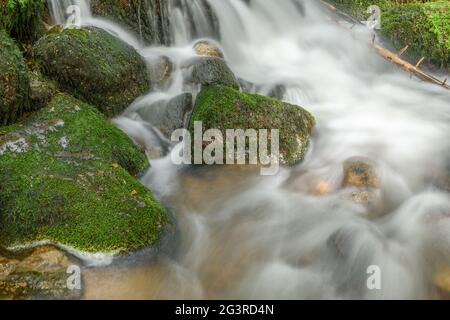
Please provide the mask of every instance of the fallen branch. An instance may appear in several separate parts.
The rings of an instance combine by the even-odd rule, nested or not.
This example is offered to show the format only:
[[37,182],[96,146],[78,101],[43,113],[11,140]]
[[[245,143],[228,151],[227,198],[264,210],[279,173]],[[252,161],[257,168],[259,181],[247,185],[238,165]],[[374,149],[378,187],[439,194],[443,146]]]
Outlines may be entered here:
[[[419,68],[421,64],[425,59],[425,57],[423,57],[414,65],[404,60],[400,57],[408,48],[409,46],[404,47],[406,48],[401,49],[399,53],[395,53],[385,48],[379,44],[375,43],[374,37],[370,43],[374,48],[375,52],[387,60],[400,67],[412,75],[424,81],[435,84],[441,86],[446,89],[450,90],[450,85],[447,84],[447,78],[442,81],[431,75],[427,73]],[[358,21],[349,15],[343,12],[327,2],[323,0],[320,0],[328,9],[336,13],[350,21],[356,24],[364,24]]]

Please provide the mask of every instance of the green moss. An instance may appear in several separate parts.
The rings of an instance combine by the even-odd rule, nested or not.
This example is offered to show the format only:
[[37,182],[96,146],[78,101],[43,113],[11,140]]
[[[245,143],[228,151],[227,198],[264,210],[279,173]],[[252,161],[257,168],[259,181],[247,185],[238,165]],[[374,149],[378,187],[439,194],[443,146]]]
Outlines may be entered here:
[[0,29],[0,126],[14,122],[22,113],[28,109],[29,105],[29,85],[28,70],[22,55],[16,43],[9,37],[5,31]]
[[405,56],[414,62],[423,56],[429,61],[442,68],[450,68],[450,2],[446,0],[430,1],[423,3],[420,1],[411,1],[399,5],[398,1],[390,0],[331,0],[337,7],[349,13],[359,20],[366,20],[369,15],[366,11],[369,6],[374,4],[380,6],[382,13],[382,33],[388,37],[393,43],[397,50],[409,45],[409,48]]
[[4,28],[13,37],[22,42],[26,42],[27,43],[36,41],[44,32],[44,29],[41,17],[45,6],[45,0],[0,0],[0,28]]
[[388,36],[393,42],[394,46],[398,49],[406,45],[410,45],[410,57],[413,59],[418,59],[423,56],[440,67],[446,67],[450,66],[450,42],[449,38],[450,32],[450,3],[446,1],[438,1],[423,4],[421,3],[413,3],[395,7],[385,12],[382,16],[382,32]]
[[204,130],[215,128],[221,130],[225,138],[225,129],[253,129],[257,130],[262,129],[280,129],[280,154],[284,164],[292,165],[303,159],[308,146],[311,133],[314,122],[313,116],[301,107],[282,102],[275,99],[252,94],[242,93],[229,87],[223,86],[209,86],[202,90],[198,97],[190,120],[189,129],[193,135],[194,121],[202,121]]
[[378,5],[382,11],[390,9],[396,3],[392,0],[330,0],[328,1],[337,7],[337,8],[346,12],[352,16],[360,21],[366,20],[370,16],[367,12],[368,7],[372,5]]
[[34,111],[38,110],[48,105],[58,90],[56,83],[53,81],[46,79],[39,70],[34,70],[29,72],[30,84],[30,105],[29,110]]
[[37,42],[34,48],[35,57],[45,75],[58,82],[60,88],[95,106],[107,116],[114,116],[120,113],[127,107],[139,96],[149,90],[150,82],[145,62],[135,49],[105,31],[95,28],[86,28],[80,29],[70,28],[60,32],[54,31],[47,34]]
[[[0,207],[0,245],[7,247],[34,241],[49,240],[90,252],[105,251],[125,251],[155,244],[166,224],[166,212],[154,199],[150,191],[132,176],[144,171],[148,164],[146,156],[136,148],[126,135],[103,118],[101,114],[93,108],[67,95],[58,94],[46,108],[31,116],[24,122],[11,126],[1,132],[0,139]],[[21,150],[12,148],[8,143],[20,141]]]

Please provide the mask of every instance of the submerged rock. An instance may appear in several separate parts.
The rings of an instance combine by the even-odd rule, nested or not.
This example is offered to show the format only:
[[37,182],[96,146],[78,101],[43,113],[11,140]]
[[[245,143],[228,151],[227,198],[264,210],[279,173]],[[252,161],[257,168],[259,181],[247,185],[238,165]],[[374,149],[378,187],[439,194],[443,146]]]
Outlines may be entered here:
[[193,133],[194,121],[202,121],[204,130],[211,129],[217,129],[221,130],[224,138],[226,129],[256,129],[254,130],[265,129],[270,130],[279,128],[280,164],[294,165],[303,159],[307,150],[314,123],[314,119],[312,115],[300,106],[288,104],[275,99],[257,95],[242,93],[236,90],[226,86],[207,86],[198,96],[190,121],[189,129]]
[[18,119],[24,111],[28,110],[29,102],[29,80],[27,68],[21,52],[15,42],[7,35],[5,31],[0,30],[0,126],[11,123]]
[[179,129],[184,127],[184,121],[186,114],[192,110],[192,94],[188,93],[184,93],[174,97],[169,100],[158,101],[151,105],[138,110],[138,114],[145,120],[160,130],[166,137],[170,138],[174,130]]
[[[154,199],[150,191],[133,177],[149,167],[148,161],[146,157],[123,132],[113,126],[95,108],[64,94],[57,94],[49,105],[29,117],[23,122],[3,129],[0,133],[0,202],[2,206],[0,218],[0,246],[8,248],[46,240],[68,246],[86,252],[105,252],[118,253],[153,245],[158,241],[166,225],[166,211]],[[120,214],[126,212],[126,216]]]
[[368,207],[369,211],[369,218],[375,218],[383,212],[383,206],[382,193],[380,189],[380,183],[375,163],[370,159],[363,157],[352,157],[344,162],[343,168],[344,174],[342,185],[342,187],[350,189],[347,195],[347,197],[356,203]]
[[440,298],[445,299],[450,299],[450,268],[446,268],[448,269],[441,270],[440,272],[436,273],[433,279],[433,282],[437,289],[438,289]]
[[49,32],[34,45],[34,55],[44,74],[57,82],[61,88],[94,105],[107,116],[114,116],[120,113],[138,97],[148,91],[150,86],[150,81],[144,60],[135,49],[105,31],[97,28],[90,27],[81,29],[65,29],[60,32],[56,31]]
[[224,56],[222,52],[218,46],[210,42],[205,40],[201,40],[201,41],[196,42],[193,47],[194,50],[198,55],[205,56],[220,58],[224,59]]
[[362,157],[354,157],[349,159],[344,162],[344,172],[343,187],[347,187],[351,186],[358,187],[366,187],[379,188],[379,180],[374,167],[374,163],[370,159]]
[[239,90],[240,86],[234,74],[223,59],[211,57],[204,57],[206,58],[201,58],[193,65],[192,70],[192,81],[199,84],[203,86],[214,85],[222,85],[230,87],[234,89]]
[[70,274],[66,273],[70,263],[69,257],[63,252],[51,246],[37,247],[27,256],[23,258],[7,258],[0,255],[0,298],[5,299],[80,299],[83,291],[80,289],[69,289],[67,283]]

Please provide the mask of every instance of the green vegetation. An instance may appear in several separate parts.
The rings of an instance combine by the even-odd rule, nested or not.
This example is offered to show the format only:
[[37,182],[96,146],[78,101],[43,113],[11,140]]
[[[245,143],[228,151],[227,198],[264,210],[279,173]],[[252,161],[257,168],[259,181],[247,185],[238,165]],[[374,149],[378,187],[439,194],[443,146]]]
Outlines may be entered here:
[[44,29],[42,21],[42,13],[44,10],[46,0],[0,0],[0,28],[4,28],[13,38],[15,38],[21,42],[34,42],[44,33]]
[[88,252],[109,251],[120,252],[153,245],[157,242],[166,225],[167,219],[165,210],[156,202],[148,189],[133,177],[147,168],[148,162],[143,152],[139,151],[126,135],[107,121],[96,109],[65,94],[57,94],[50,104],[18,124],[0,128],[0,198],[0,246],[8,247],[41,240],[50,240]]
[[5,31],[0,29],[0,126],[14,122],[24,111],[27,111],[29,104],[29,83],[28,70],[25,64],[22,54],[14,40],[11,39]]
[[435,64],[439,67],[446,68],[450,68],[450,2],[445,0],[421,2],[423,1],[403,1],[407,3],[391,0],[331,0],[337,7],[349,13],[359,20],[364,20],[368,17],[367,8],[373,4],[380,6],[382,13],[382,33],[392,40],[395,47],[399,50],[409,44],[409,49],[407,53],[411,59],[418,59],[424,57],[429,61]]
[[95,106],[107,116],[114,116],[120,113],[126,108],[139,96],[145,93],[150,88],[150,81],[145,62],[135,49],[105,31],[97,28],[90,27],[81,29],[62,29],[54,28],[36,43],[34,47],[34,57],[39,64],[44,75],[56,81],[61,89],[71,93],[75,96]]
[[282,102],[278,100],[258,95],[242,93],[229,87],[223,86],[209,86],[202,90],[197,99],[192,116],[190,121],[189,128],[193,135],[194,121],[202,121],[204,130],[215,128],[222,130],[224,138],[226,129],[269,129],[280,129],[280,152],[281,162],[285,164],[292,165],[302,160],[308,147],[311,133],[314,122],[313,116],[301,107]]

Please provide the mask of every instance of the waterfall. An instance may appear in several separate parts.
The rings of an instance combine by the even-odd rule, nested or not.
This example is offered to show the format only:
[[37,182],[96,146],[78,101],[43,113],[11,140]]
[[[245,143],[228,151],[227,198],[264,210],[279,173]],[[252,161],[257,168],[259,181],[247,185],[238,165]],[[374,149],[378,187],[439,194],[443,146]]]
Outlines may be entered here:
[[94,26],[105,30],[119,38],[130,45],[138,49],[142,48],[142,43],[135,34],[132,33],[113,21],[101,17],[95,16],[92,13],[89,0],[47,0],[48,7],[49,7],[52,20],[57,24],[65,24],[68,17],[67,9],[72,5],[79,6],[81,15],[80,19],[83,26]]
[[173,41],[175,45],[185,45],[189,43],[194,39],[203,38],[212,38],[218,40],[220,36],[218,22],[213,10],[207,0],[193,0],[188,2],[181,0],[170,0],[169,11],[172,24],[171,32]]
[[[137,140],[150,144],[154,141],[147,128],[151,125],[136,117],[134,111],[143,105],[170,98],[186,91],[197,93],[186,81],[183,66],[196,57],[191,45],[199,38],[209,38],[218,42],[231,68],[238,78],[249,83],[252,91],[266,95],[272,87],[285,87],[281,98],[290,103],[305,106],[318,120],[312,145],[304,162],[293,168],[286,168],[276,177],[260,178],[235,169],[219,168],[203,169],[207,173],[198,176],[171,164],[170,156],[152,161],[152,168],[142,180],[163,202],[172,204],[179,220],[182,243],[178,256],[159,262],[142,272],[141,267],[125,271],[124,279],[150,274],[155,290],[146,297],[213,298],[307,298],[429,298],[432,272],[440,263],[448,264],[450,260],[449,194],[433,187],[434,178],[447,174],[450,145],[450,98],[445,90],[417,80],[377,56],[366,44],[372,37],[371,31],[359,26],[350,29],[328,22],[328,13],[314,0],[190,0],[148,1],[149,20],[156,21],[162,16],[164,27],[153,27],[164,32],[163,38],[170,39],[171,46],[143,46],[136,36],[129,34],[112,21],[92,16],[87,1],[49,1],[53,20],[63,23],[67,4],[80,3],[83,9],[82,23],[102,27],[135,46],[149,62],[167,56],[174,64],[171,84],[138,99],[115,123]],[[384,215],[373,218],[368,208],[351,200],[346,189],[339,191],[344,161],[353,156],[366,156],[376,163],[380,181],[379,193]],[[382,289],[371,291],[366,288],[367,269],[372,264],[382,269]],[[305,192],[312,178],[325,181],[339,190],[323,196]],[[148,283],[139,278],[134,283],[148,293]],[[105,275],[105,293],[113,285]]]

